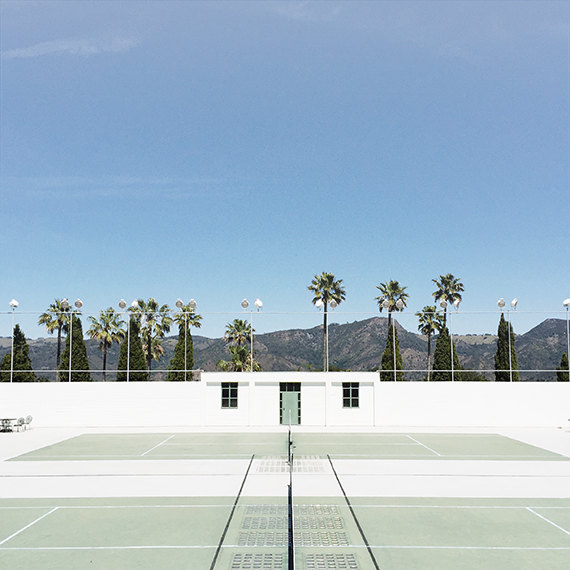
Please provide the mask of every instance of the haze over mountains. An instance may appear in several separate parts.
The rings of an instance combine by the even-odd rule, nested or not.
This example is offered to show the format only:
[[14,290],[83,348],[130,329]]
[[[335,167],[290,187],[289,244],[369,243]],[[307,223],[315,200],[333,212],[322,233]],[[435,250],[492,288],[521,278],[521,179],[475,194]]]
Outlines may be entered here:
[[[385,345],[387,330],[387,318],[375,317],[366,320],[343,324],[332,324],[329,328],[329,367],[336,369],[362,371],[374,369],[379,366]],[[317,370],[322,368],[322,326],[309,329],[294,329],[256,335],[254,339],[256,358],[261,364],[264,371]],[[567,349],[566,322],[560,319],[547,319],[523,335],[517,335],[515,343],[520,371],[520,381],[556,381],[555,370]],[[458,356],[465,369],[480,371],[492,371],[494,367],[494,356],[496,349],[496,335],[454,335]],[[397,322],[396,326],[405,370],[421,370],[427,367],[427,338],[405,330]],[[216,370],[216,361],[230,358],[225,343],[221,338],[213,339],[193,334],[195,367],[208,371]],[[56,349],[56,337],[28,340],[34,369],[39,375],[50,376],[40,371],[55,369]],[[153,362],[153,380],[164,379],[164,371],[173,355],[177,337],[172,335],[163,340],[164,355],[160,362]],[[102,370],[102,353],[98,349],[98,341],[86,340],[91,371]],[[117,366],[119,347],[116,343],[108,352],[108,380],[114,379],[112,372]],[[0,338],[0,357],[10,349],[10,338]],[[405,374],[407,380],[420,380],[426,372],[410,372]],[[481,372],[489,381],[494,379],[493,372]],[[93,372],[93,379],[100,380],[102,374]],[[432,356],[436,340],[432,338]],[[537,372],[544,369],[551,372]]]

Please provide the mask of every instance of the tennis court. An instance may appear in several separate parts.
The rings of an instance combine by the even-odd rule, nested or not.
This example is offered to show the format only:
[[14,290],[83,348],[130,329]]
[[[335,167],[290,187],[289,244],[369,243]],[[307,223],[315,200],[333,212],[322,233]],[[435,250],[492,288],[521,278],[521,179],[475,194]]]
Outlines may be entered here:
[[568,569],[570,562],[570,432],[546,430],[524,434],[488,432],[460,433],[347,432],[313,431],[293,426],[291,448],[287,426],[268,432],[248,430],[241,433],[184,432],[146,433],[63,430],[48,436],[40,430],[8,435],[12,451],[0,463],[0,566],[15,569],[154,569],[170,567],[211,570],[276,569],[444,570],[493,568],[499,570]]

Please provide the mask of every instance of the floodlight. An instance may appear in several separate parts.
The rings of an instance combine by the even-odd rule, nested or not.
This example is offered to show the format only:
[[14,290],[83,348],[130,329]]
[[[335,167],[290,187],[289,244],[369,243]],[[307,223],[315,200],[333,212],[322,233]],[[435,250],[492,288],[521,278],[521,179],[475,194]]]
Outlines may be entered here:
[[78,298],[75,302],[74,304],[77,309],[79,309],[83,306],[83,302]]
[[563,306],[567,308],[567,310],[570,305],[570,298],[568,298],[563,301]]
[[9,304],[12,309],[14,309],[18,307],[19,303],[14,299],[12,299]]
[[498,302],[497,301],[497,306],[501,309],[503,309],[504,308],[506,304],[503,298],[500,298]]
[[337,308],[338,304],[336,300],[332,299],[330,302],[330,306],[333,310]]
[[515,310],[516,310],[516,307],[518,303],[518,299],[516,298],[514,298],[511,303],[512,308]]
[[254,304],[258,311],[259,310],[262,308],[263,304],[263,302],[258,298],[255,302]]
[[319,309],[321,309],[324,305],[324,301],[323,303],[322,299],[318,299],[315,304],[315,306]]
[[138,302],[136,299],[131,303],[131,307],[134,308],[138,308],[139,306]]
[[248,308],[249,307],[249,303],[247,299],[243,298],[245,299],[241,302],[241,305],[244,310]]
[[461,299],[457,298],[454,302],[453,304],[456,310],[458,310],[458,308],[461,302]]
[[67,299],[68,298],[64,298],[61,303],[61,305],[64,310],[68,310],[70,307],[70,305]]
[[179,298],[176,302],[175,304],[178,309],[181,309],[183,307],[183,303],[181,299]]
[[196,308],[197,304],[195,300],[193,299],[191,299],[188,304],[189,307],[191,311],[194,311]]
[[126,306],[126,301],[123,299],[122,298],[118,304],[119,307],[124,310]]
[[448,303],[447,302],[445,299],[442,299],[439,304],[440,304],[440,307],[445,310],[447,306]]
[[387,309],[389,309],[390,305],[390,303],[388,299],[384,299],[382,302],[382,308]]
[[404,303],[402,299],[398,299],[396,302],[396,307],[400,312],[403,309],[404,305]]

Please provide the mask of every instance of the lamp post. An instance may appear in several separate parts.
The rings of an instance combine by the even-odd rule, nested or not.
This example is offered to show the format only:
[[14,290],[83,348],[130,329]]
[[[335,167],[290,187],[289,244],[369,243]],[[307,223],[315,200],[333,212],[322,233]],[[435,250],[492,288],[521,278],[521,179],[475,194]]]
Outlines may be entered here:
[[12,309],[12,330],[11,353],[11,360],[10,379],[11,384],[13,380],[13,375],[14,353],[14,310],[18,307],[19,303],[14,299],[12,299],[9,304]]
[[328,316],[327,307],[322,299],[318,299],[314,305],[320,310],[324,308],[325,316],[325,329],[324,333],[325,337],[325,360],[324,371],[328,373]]
[[[253,335],[253,308],[250,311],[250,348],[251,352],[250,363],[250,371],[253,372],[254,361],[253,342],[254,344]],[[254,305],[258,312],[262,309],[263,303],[258,297],[254,304]],[[243,308],[245,312],[250,305],[247,299],[243,298],[245,299],[241,302],[242,309]]]
[[[510,314],[510,310],[507,310],[508,349],[509,357],[509,374],[510,382],[513,382],[512,375],[512,360],[511,337]],[[497,304],[501,311],[502,312],[506,304],[503,298],[500,298]],[[511,303],[511,307],[515,310],[519,300],[515,297]]]
[[[70,324],[69,333],[70,344],[69,347],[69,364],[68,381],[71,382],[72,368],[72,343],[73,341],[72,336],[73,312],[70,312],[69,319]],[[67,312],[70,308],[70,305],[67,299],[62,300],[62,306]],[[82,301],[78,298],[75,302],[74,305],[78,311],[83,305]]]
[[[130,328],[131,316],[129,313],[129,317],[127,325],[127,382],[129,382],[130,376]],[[121,309],[123,314],[127,304],[125,300],[121,299],[118,305]],[[138,306],[138,301],[135,299],[131,304],[132,309],[136,309]]]
[[[568,307],[570,307],[570,298],[568,299],[564,299],[564,301],[562,301],[562,305],[567,308],[566,309],[566,345],[567,343],[566,351],[567,349],[566,355],[569,359],[570,357],[570,328],[568,324]],[[570,369],[570,365],[568,368]]]

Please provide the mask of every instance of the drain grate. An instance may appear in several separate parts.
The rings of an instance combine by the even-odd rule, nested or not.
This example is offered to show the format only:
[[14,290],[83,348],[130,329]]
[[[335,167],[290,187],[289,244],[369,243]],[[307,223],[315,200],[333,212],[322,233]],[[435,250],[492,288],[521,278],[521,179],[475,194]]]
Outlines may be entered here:
[[263,504],[261,505],[248,505],[246,511],[246,515],[279,515],[283,516],[287,515],[288,507],[287,505]]
[[347,535],[343,532],[339,533],[335,532],[316,532],[302,531],[294,534],[294,545],[297,546],[307,547],[312,546],[316,547],[327,546],[331,546],[335,547],[342,546],[349,546]]
[[294,515],[326,515],[330,516],[339,514],[339,510],[338,506],[334,505],[306,504],[308,505],[298,505],[294,506]]
[[305,456],[295,456],[293,463],[293,472],[300,473],[321,473],[325,471],[324,462],[320,457],[315,455],[311,456]]
[[239,553],[234,555],[230,569],[233,570],[251,570],[255,569],[264,570],[283,570],[285,557],[283,554],[268,553],[264,554]]
[[272,516],[267,517],[265,516],[247,516],[243,518],[242,529],[247,529],[258,530],[256,529],[283,530],[288,528],[288,520],[286,517]]
[[305,530],[334,530],[343,529],[342,517],[322,516],[296,516],[294,519],[294,529]]
[[282,456],[263,456],[258,462],[256,468],[256,472],[261,473],[289,473],[289,464],[286,457]]
[[[345,547],[349,545],[348,539],[346,533],[306,531],[302,531],[294,534],[294,545],[297,547]],[[288,532],[275,531],[250,531],[248,532],[240,532],[238,539],[238,546],[243,547],[286,547],[288,544]]]
[[275,532],[269,531],[266,532],[262,531],[251,531],[249,532],[240,532],[238,539],[238,546],[259,547],[266,547],[273,546],[286,547],[288,544],[288,531],[283,532],[279,531]]
[[356,556],[353,554],[307,554],[305,560],[306,570],[358,570],[358,566],[356,560]]

